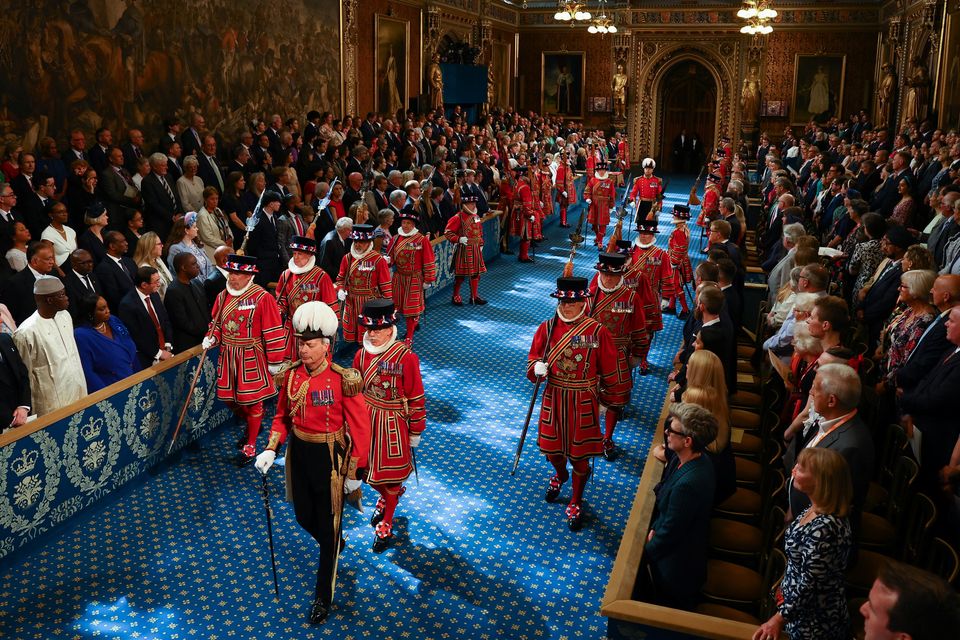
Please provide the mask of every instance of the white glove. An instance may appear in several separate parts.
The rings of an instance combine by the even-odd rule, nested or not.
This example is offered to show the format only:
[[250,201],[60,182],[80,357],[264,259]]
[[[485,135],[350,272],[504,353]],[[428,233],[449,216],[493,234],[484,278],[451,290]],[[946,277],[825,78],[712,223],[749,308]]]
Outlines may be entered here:
[[409,441],[411,448],[417,448],[419,444],[421,439],[421,435],[410,435]]
[[534,222],[536,220],[535,216],[530,216],[529,219],[529,221]]
[[592,204],[592,199],[586,199],[585,202],[588,205]]
[[459,238],[459,243],[463,245],[467,245],[468,244],[468,240],[466,236],[463,236]]
[[338,300],[343,301],[347,298],[348,294],[347,290],[340,289],[337,293]]
[[563,193],[562,191],[562,196],[565,198],[569,197],[568,196],[568,194],[565,190]]
[[539,377],[545,377],[548,373],[548,366],[546,362],[542,361],[537,361],[534,365],[534,371],[535,375]]
[[601,415],[602,416],[606,414],[609,409],[608,407],[602,404],[599,404],[599,415]]
[[385,261],[388,265],[391,264],[391,260],[390,256],[384,256],[384,259]]
[[202,341],[201,345],[204,350],[208,350],[217,345],[216,339],[212,336],[205,336]]
[[273,464],[276,457],[276,452],[268,449],[260,453],[256,458],[254,465],[257,470],[262,474],[265,475]]
[[661,303],[660,308],[661,306],[661,311],[666,310],[669,306],[669,305],[667,300],[662,300]]
[[542,202],[543,201],[539,202],[539,204],[541,208],[544,207],[544,203]]
[[271,375],[275,375],[280,372],[281,368],[282,368],[282,364],[268,364],[268,370]]
[[361,487],[362,483],[360,479],[353,480],[346,478],[344,486],[344,493],[348,494],[352,493]]

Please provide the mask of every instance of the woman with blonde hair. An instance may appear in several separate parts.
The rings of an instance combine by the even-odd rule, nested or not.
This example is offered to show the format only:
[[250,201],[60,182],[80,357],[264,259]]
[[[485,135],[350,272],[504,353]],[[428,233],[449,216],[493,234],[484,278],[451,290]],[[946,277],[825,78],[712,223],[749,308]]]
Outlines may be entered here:
[[796,516],[787,529],[784,538],[784,547],[787,563],[783,579],[775,591],[776,613],[756,630],[752,640],[776,640],[784,630],[790,638],[816,638],[820,640],[845,640],[850,637],[848,608],[845,593],[845,571],[852,545],[852,535],[848,517],[853,497],[853,486],[848,464],[841,454],[833,450],[819,447],[806,447],[799,455],[791,474],[794,488],[810,497],[811,506]]
[[147,266],[157,269],[160,279],[160,288],[158,292],[163,299],[168,286],[174,279],[162,258],[164,246],[158,235],[151,231],[141,235],[132,258],[138,267]]

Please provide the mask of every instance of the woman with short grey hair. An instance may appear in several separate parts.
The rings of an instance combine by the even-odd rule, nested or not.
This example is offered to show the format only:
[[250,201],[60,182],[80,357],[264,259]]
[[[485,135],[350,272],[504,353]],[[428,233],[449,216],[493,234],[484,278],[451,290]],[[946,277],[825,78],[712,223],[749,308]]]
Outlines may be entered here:
[[183,160],[183,175],[177,180],[176,185],[177,191],[182,207],[185,212],[198,212],[204,205],[203,193],[204,185],[202,180],[197,174],[199,166],[199,162],[196,156],[190,155]]

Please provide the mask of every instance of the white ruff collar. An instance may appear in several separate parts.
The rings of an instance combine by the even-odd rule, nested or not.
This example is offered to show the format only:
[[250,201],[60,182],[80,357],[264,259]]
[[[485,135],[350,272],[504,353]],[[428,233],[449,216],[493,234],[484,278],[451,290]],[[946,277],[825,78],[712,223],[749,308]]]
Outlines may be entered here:
[[307,263],[302,267],[297,266],[292,257],[288,262],[288,268],[293,274],[297,275],[301,275],[311,270],[315,265],[315,256],[311,256]]
[[623,287],[624,283],[623,276],[618,281],[618,282],[615,286],[611,288],[607,288],[602,285],[600,278],[598,278],[597,283],[598,287],[605,293],[613,293]]
[[558,304],[557,312],[557,316],[561,319],[560,320],[568,324],[571,324],[583,317],[586,311],[586,305],[584,305],[579,313],[575,317],[571,318],[564,316],[560,309]]
[[249,290],[254,284],[253,279],[251,279],[243,288],[238,290],[234,289],[227,285],[226,289],[230,295],[237,297],[241,296]]
[[357,260],[362,260],[366,257],[373,252],[373,247],[372,242],[370,248],[362,254],[357,252],[354,245],[351,245],[350,253],[353,258]]
[[378,355],[386,351],[389,347],[393,345],[397,337],[397,328],[395,325],[391,327],[391,337],[382,345],[378,347],[373,345],[370,341],[367,333],[364,333],[363,340],[363,344],[364,350],[372,355]]
[[403,228],[398,229],[398,235],[405,237],[410,237],[415,235],[420,232],[419,231],[415,226],[412,231],[408,233],[404,232]]
[[655,240],[652,242],[645,244],[640,242],[638,238],[634,240],[635,245],[643,249],[646,249],[651,247],[655,244]]

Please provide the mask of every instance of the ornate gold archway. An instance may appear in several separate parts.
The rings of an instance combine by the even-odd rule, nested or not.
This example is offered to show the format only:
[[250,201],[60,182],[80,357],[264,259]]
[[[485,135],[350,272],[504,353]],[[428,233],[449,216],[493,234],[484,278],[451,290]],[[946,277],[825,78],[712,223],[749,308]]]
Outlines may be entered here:
[[[635,43],[635,59],[637,98],[630,112],[629,135],[635,159],[647,156],[656,157],[663,145],[670,142],[662,139],[661,112],[664,75],[677,64],[686,61],[694,61],[706,68],[713,78],[717,87],[716,110],[716,136],[727,135],[734,139],[739,117],[736,89],[742,62],[742,48],[737,37],[712,38],[703,35],[685,34],[681,36],[663,33],[664,39],[646,39]],[[703,140],[705,147],[709,149],[716,140]]]

